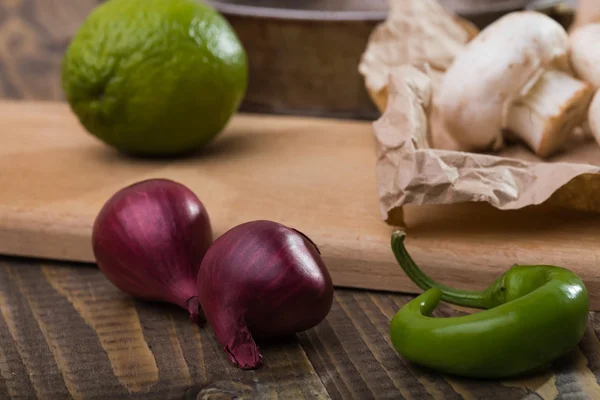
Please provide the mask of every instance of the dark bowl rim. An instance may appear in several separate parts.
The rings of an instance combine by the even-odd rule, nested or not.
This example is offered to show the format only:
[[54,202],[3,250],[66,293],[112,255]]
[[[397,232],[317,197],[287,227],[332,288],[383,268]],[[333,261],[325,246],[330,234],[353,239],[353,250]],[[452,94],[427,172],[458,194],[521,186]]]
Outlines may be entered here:
[[385,20],[388,14],[388,10],[360,11],[327,11],[311,10],[289,9],[281,9],[269,7],[260,7],[245,5],[232,4],[211,0],[207,2],[221,13],[227,15],[232,15],[248,17],[265,18],[288,20],[298,20],[313,21],[317,20],[324,21],[381,21]]
[[[206,0],[210,5],[223,14],[247,17],[287,20],[308,21],[383,21],[387,18],[388,10],[381,10],[331,11],[309,10],[267,7],[260,7],[248,5],[233,4],[217,0]],[[489,15],[506,13],[524,9],[535,10],[539,8],[535,3],[541,3],[542,8],[550,7],[555,4],[559,4],[562,0],[509,0],[500,4],[484,6],[476,8],[464,9],[457,8],[448,10],[463,18],[472,20],[479,17],[484,17]]]

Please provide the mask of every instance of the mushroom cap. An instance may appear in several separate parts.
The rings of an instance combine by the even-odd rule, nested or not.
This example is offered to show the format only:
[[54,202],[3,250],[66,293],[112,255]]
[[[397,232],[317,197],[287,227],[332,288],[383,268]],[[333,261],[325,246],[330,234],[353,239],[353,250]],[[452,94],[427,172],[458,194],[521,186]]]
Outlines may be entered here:
[[533,11],[522,11],[508,14],[500,18],[486,28],[466,46],[465,50],[456,57],[444,76],[437,99],[442,119],[446,129],[462,147],[472,151],[482,151],[500,148],[502,142],[502,129],[506,128],[508,112],[513,101],[522,95],[526,94],[546,68],[569,70],[568,54],[569,42],[567,33],[560,24],[547,15]]
[[570,44],[570,57],[572,67],[578,77],[590,83],[596,88],[600,88],[600,23],[594,23],[579,27],[573,30],[569,36]]

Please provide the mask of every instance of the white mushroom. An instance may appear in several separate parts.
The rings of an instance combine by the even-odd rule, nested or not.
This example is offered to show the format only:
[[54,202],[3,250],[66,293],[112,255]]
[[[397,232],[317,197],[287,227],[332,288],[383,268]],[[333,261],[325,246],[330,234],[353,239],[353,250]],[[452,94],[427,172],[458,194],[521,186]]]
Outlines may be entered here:
[[430,79],[432,90],[432,95],[429,116],[429,140],[431,147],[438,149],[457,151],[461,151],[463,150],[453,137],[447,132],[441,119],[437,97],[438,97],[439,89],[443,80],[444,72],[426,66],[425,70]]
[[600,88],[600,23],[594,23],[579,27],[571,32],[569,36],[570,46],[570,58],[573,69],[578,77],[592,84],[596,88]]
[[600,91],[597,91],[593,98],[588,111],[588,125],[589,131],[597,142],[600,143]]
[[590,85],[573,77],[570,69],[568,57],[569,41],[567,33],[561,25],[546,15],[531,10],[506,14],[484,29],[456,58],[445,74],[437,99],[443,124],[448,132],[468,151],[483,151],[496,150],[503,146],[505,129],[525,143],[540,157],[547,157],[557,151],[570,131],[583,120],[594,90]]
[[[600,88],[600,49],[597,44],[600,43],[600,23],[592,23],[584,25],[572,30],[569,36],[570,46],[570,62],[576,76],[585,81],[593,85],[596,89]],[[592,132],[587,120],[582,123],[581,128],[583,134],[589,137],[594,137],[600,144],[600,138]]]

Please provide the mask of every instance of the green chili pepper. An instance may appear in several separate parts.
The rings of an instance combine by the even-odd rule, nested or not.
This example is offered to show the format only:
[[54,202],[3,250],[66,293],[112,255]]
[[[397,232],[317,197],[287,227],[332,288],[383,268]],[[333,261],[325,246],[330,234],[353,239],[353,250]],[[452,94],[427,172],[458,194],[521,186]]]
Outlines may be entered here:
[[[514,265],[484,291],[476,292],[457,290],[438,283],[424,274],[411,258],[404,246],[405,232],[396,232],[392,235],[391,244],[396,259],[409,278],[425,291],[400,309],[391,320],[390,334],[393,346],[407,360],[443,373],[472,378],[506,378],[537,370],[569,352],[579,343],[585,331],[588,315],[588,294],[584,284],[573,272],[560,267],[544,265]],[[460,317],[438,318],[430,316],[441,300],[457,305],[486,310]]]

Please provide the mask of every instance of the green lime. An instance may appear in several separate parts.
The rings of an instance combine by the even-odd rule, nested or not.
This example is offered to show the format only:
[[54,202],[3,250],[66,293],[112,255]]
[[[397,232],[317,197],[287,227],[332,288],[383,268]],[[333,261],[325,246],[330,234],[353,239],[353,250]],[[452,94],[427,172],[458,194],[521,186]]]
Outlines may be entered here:
[[124,152],[139,155],[173,155],[189,152],[205,145],[220,133],[239,106],[244,96],[247,84],[247,58],[243,47],[230,25],[218,11],[198,0],[109,0],[93,10],[81,26],[68,47],[62,64],[62,85],[69,104],[85,129],[104,142]]

